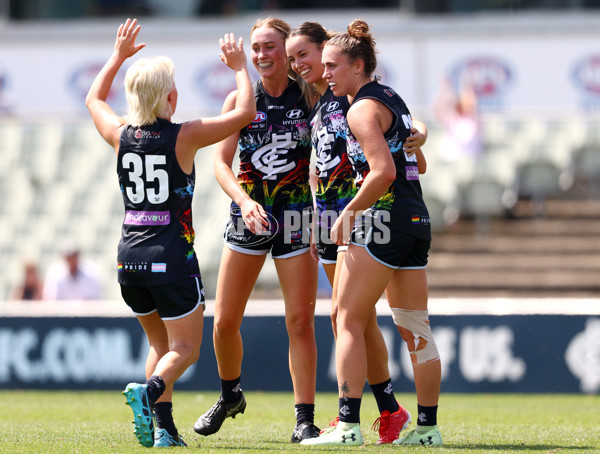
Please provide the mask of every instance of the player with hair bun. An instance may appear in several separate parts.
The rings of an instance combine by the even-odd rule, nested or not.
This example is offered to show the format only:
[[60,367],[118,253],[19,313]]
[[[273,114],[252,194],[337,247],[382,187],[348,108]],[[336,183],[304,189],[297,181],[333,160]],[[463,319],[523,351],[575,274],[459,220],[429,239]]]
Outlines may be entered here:
[[[317,22],[304,22],[292,30],[286,42],[286,50],[293,70],[316,88],[321,96],[312,108],[309,120],[313,145],[317,156],[316,166],[317,182],[315,195],[316,207],[313,235],[315,259],[321,262],[332,286],[332,305],[331,316],[333,332],[336,337],[337,299],[337,288],[339,273],[348,246],[334,244],[330,238],[331,228],[336,219],[355,194],[354,173],[346,151],[346,114],[350,104],[346,96],[338,97],[333,94],[323,76],[324,69],[321,60],[323,47],[329,36],[327,30]],[[411,420],[411,414],[395,400],[388,364],[388,355],[385,341],[377,323],[377,314],[374,306],[365,328],[365,340],[368,359],[368,380],[381,414],[373,426],[379,431],[378,445],[392,443]],[[413,128],[412,135],[405,141],[404,150],[409,156],[417,152],[419,164],[425,167],[425,161],[420,148],[426,140],[426,126],[420,123],[424,134]],[[338,424],[337,417],[326,431]]]
[[394,322],[407,345],[412,361],[418,405],[417,428],[401,439],[393,440],[396,444],[441,445],[442,441],[437,425],[437,410],[441,379],[440,357],[428,322],[426,268],[431,238],[429,215],[423,199],[420,185],[417,156],[406,153],[402,148],[410,136],[413,124],[410,112],[401,98],[392,88],[381,84],[373,76],[377,64],[375,44],[367,23],[361,20],[354,20],[348,27],[347,32],[334,34],[324,45],[322,57],[325,79],[335,97],[349,96],[350,106],[347,113],[347,153],[356,175],[355,183],[360,188],[343,210],[331,229],[331,239],[338,245],[349,244],[339,274],[337,301],[338,308],[337,319],[336,363],[339,398],[339,421],[336,427],[315,439],[305,440],[301,444],[349,446],[363,444],[360,426],[360,410],[363,390],[368,370],[367,347],[365,331],[374,307],[384,290],[393,315]]

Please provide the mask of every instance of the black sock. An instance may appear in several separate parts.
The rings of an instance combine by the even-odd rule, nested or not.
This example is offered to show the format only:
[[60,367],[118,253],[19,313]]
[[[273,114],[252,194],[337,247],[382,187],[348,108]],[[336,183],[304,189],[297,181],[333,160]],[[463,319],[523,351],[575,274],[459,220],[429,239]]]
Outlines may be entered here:
[[437,425],[437,413],[438,405],[429,407],[418,405],[418,412],[417,425],[424,426],[432,426]]
[[156,417],[156,422],[158,428],[166,429],[171,436],[176,437],[178,433],[173,420],[172,411],[173,411],[171,402],[160,402],[154,404],[154,410]]
[[361,398],[339,398],[339,419],[341,422],[354,423],[360,423],[360,416]]
[[399,408],[399,404],[398,404],[393,391],[392,383],[391,378],[379,384],[369,385],[376,400],[379,412],[381,413],[386,410],[392,413],[396,412]]
[[152,375],[145,383],[147,386],[147,394],[150,405],[153,405],[163,393],[165,390],[165,384],[163,380],[160,376]]
[[237,377],[239,378],[233,380],[227,381],[221,379],[221,394],[223,398],[226,402],[236,402],[240,400],[241,395],[242,391],[241,386],[241,377]]
[[315,404],[295,404],[295,412],[297,423],[298,424],[305,422],[314,423],[314,414]]

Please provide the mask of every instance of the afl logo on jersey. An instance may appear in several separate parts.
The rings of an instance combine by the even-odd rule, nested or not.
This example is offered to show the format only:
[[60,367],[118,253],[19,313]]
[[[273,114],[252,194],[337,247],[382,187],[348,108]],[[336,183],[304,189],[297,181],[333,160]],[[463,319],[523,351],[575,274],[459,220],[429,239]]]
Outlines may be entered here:
[[600,55],[589,55],[576,63],[572,71],[572,80],[577,89],[588,95],[600,96]]
[[331,112],[339,108],[339,102],[335,101],[332,102],[328,103],[326,110],[327,112]]
[[255,118],[254,117],[253,123],[257,123],[261,122],[266,121],[267,117],[267,114],[263,112],[259,111],[258,111]]
[[286,113],[286,117],[290,119],[297,119],[301,118],[304,114],[303,110],[299,109],[292,109]]

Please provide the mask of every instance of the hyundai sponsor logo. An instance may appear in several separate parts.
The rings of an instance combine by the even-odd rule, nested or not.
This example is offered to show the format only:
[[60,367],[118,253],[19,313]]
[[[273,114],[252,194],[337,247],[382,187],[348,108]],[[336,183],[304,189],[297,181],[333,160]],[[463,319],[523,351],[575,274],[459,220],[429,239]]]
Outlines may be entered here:
[[331,112],[339,108],[339,102],[335,101],[328,103],[326,110],[328,111],[326,112]]
[[303,110],[299,109],[292,109],[286,113],[286,117],[290,119],[297,119],[301,118],[304,114]]

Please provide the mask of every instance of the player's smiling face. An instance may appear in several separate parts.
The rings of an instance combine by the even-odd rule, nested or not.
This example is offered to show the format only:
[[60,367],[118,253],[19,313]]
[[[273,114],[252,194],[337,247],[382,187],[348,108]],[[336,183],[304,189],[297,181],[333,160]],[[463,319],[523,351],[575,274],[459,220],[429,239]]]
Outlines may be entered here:
[[322,80],[323,73],[323,67],[321,61],[322,51],[322,47],[317,44],[310,41],[308,37],[304,36],[296,36],[289,38],[286,42],[286,51],[293,70],[302,77],[304,78],[307,83],[316,83]]
[[323,49],[322,62],[324,69],[323,78],[326,80],[335,96],[343,96],[355,94],[352,91],[356,84],[356,80],[354,67],[346,55],[342,54],[338,47],[326,44]]
[[280,32],[270,27],[263,26],[255,29],[251,36],[251,59],[254,65],[261,77],[272,77],[283,74],[287,75],[288,62],[283,39]]

